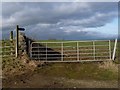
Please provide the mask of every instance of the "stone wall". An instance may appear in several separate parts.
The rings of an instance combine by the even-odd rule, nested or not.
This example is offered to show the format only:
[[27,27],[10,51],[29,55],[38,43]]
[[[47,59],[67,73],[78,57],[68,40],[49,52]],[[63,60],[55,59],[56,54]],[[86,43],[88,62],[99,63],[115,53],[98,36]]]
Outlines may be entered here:
[[19,32],[19,52],[20,56],[22,54],[27,54],[29,57],[30,49],[30,45],[34,40],[31,39],[24,34],[26,33]]
[[20,32],[19,33],[19,54],[26,53],[26,47],[27,47],[25,38],[25,34]]

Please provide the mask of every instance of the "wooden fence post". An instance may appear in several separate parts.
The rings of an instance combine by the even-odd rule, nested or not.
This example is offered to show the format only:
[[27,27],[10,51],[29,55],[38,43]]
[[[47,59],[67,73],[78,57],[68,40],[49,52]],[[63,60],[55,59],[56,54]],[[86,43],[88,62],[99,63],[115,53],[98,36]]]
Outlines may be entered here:
[[13,31],[11,31],[10,34],[10,54],[13,55],[13,45],[12,47],[13,43]]
[[17,24],[16,31],[16,56],[17,58],[19,53],[18,49],[19,45],[18,46],[19,42],[19,38],[18,40],[19,36],[19,31],[18,30],[19,26]]
[[10,34],[10,41],[13,41],[13,31],[11,31]]

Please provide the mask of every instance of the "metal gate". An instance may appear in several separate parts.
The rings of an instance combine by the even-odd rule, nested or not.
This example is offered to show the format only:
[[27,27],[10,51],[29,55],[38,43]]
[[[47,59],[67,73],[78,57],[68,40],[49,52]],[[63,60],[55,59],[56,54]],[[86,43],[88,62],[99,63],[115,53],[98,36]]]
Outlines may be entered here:
[[60,42],[56,41],[57,42],[33,42],[31,43],[30,52],[30,58],[33,59],[42,61],[47,62],[73,62],[90,61],[97,61],[112,60],[111,57],[111,41],[109,40],[95,40],[93,41],[64,41]]

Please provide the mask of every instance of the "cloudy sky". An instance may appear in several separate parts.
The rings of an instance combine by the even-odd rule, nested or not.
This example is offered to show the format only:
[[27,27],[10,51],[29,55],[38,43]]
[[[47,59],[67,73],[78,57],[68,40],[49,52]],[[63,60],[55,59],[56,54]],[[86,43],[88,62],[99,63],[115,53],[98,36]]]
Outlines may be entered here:
[[58,39],[75,40],[94,39],[107,39],[116,38],[118,33],[118,3],[116,2],[3,2],[2,5],[2,24],[0,24],[0,27],[2,27],[2,33],[0,30],[0,32],[3,36],[3,38],[8,38],[9,36],[9,32],[12,30],[16,31],[15,30],[17,24],[26,29],[25,34],[26,32],[26,35],[35,39]]

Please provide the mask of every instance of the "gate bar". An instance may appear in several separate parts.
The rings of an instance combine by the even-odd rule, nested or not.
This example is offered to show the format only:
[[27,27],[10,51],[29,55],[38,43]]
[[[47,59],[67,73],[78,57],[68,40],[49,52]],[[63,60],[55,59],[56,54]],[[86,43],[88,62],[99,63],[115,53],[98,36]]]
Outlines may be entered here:
[[94,61],[96,56],[95,55],[95,41],[93,41],[93,51],[94,59]]
[[47,60],[47,42],[46,44],[46,62]]
[[87,42],[100,41],[109,41],[107,40],[90,40],[92,41],[87,40],[85,41],[67,41],[61,42],[63,41],[59,42],[31,42],[34,43],[64,43],[77,42]]
[[111,61],[111,41],[109,39],[109,57]]
[[79,62],[79,43],[77,41],[77,59]]

